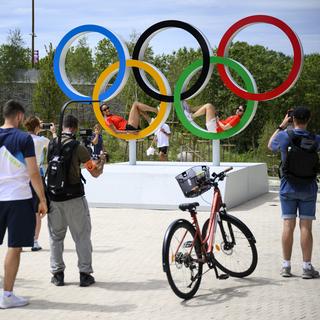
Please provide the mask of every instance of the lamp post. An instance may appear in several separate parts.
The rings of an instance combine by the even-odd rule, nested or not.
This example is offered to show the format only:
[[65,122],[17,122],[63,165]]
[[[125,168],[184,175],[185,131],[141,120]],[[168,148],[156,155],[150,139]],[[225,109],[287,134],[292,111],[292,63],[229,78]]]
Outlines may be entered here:
[[34,68],[34,41],[35,37],[34,26],[34,0],[32,0],[32,35],[31,33],[32,38],[32,42],[31,57],[32,68]]

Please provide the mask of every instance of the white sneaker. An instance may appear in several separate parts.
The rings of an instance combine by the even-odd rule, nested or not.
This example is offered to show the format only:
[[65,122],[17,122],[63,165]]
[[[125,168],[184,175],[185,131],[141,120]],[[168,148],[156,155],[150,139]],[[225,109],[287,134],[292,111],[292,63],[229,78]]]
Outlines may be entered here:
[[31,251],[38,251],[42,249],[42,248],[39,244],[37,240],[35,240],[34,243],[33,248],[32,246]]
[[3,309],[11,308],[15,307],[19,307],[27,305],[29,303],[28,300],[22,297],[16,296],[13,293],[11,296],[7,297],[3,295],[0,298],[0,308]]
[[189,111],[184,110],[184,113],[187,119],[191,122],[193,122],[194,121],[192,117],[191,113],[187,112]]
[[186,101],[183,101],[183,104],[182,102],[184,113],[187,119],[191,122],[193,122],[194,121],[192,117],[192,114],[191,114],[189,106]]
[[186,100],[183,100],[182,103],[183,109],[188,113],[190,113],[190,109],[189,105]]

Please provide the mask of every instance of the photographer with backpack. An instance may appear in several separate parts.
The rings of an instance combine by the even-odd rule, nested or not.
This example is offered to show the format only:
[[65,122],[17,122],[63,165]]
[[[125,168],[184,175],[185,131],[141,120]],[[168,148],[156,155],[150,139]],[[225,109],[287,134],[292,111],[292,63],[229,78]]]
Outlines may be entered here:
[[48,215],[48,223],[50,239],[51,253],[51,271],[53,275],[51,282],[57,286],[64,286],[64,273],[65,265],[63,259],[64,240],[68,226],[74,241],[78,257],[78,264],[80,275],[80,286],[86,287],[94,283],[92,263],[91,224],[90,215],[82,181],[84,180],[81,174],[81,163],[88,170],[93,177],[98,177],[103,171],[103,167],[105,160],[103,155],[97,160],[91,160],[89,152],[86,147],[80,144],[75,135],[78,128],[78,119],[71,115],[67,115],[63,121],[63,128],[60,146],[58,138],[53,140],[49,143],[48,154],[47,185],[49,195],[51,202],[50,215]]
[[[312,221],[315,220],[317,190],[318,190],[316,178],[319,170],[319,159],[318,152],[320,148],[320,135],[314,135],[307,131],[307,127],[311,117],[310,109],[303,107],[296,107],[293,111],[289,111],[280,125],[271,137],[268,144],[268,148],[274,152],[281,151],[281,166],[280,170],[281,174],[280,195],[283,223],[282,243],[283,257],[284,261],[282,266],[281,273],[282,277],[291,277],[291,258],[293,242],[293,236],[296,223],[297,211],[299,211],[300,240],[303,262],[302,279],[319,278],[319,272],[315,270],[311,263],[313,242],[312,229]],[[286,129],[290,123],[293,123],[293,129]]]

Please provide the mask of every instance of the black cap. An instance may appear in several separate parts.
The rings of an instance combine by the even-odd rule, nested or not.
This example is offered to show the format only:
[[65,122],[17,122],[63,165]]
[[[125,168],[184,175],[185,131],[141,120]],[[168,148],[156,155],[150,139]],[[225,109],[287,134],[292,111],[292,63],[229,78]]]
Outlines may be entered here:
[[297,120],[308,121],[310,119],[311,113],[309,109],[305,107],[301,106],[297,107],[293,110],[293,117],[297,119]]

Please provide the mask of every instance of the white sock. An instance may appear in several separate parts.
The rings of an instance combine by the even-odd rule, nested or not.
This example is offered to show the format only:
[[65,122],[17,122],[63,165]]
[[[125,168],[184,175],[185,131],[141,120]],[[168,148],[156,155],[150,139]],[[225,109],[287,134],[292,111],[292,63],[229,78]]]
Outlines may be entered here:
[[303,261],[303,269],[306,269],[311,270],[312,266],[311,261],[307,262]]
[[289,260],[284,260],[283,263],[283,267],[285,267],[286,268],[291,267],[291,261]]
[[8,297],[9,297],[14,293],[11,291],[3,291],[3,296]]

